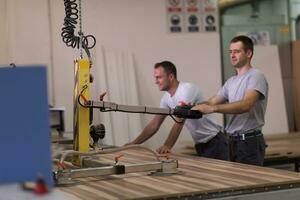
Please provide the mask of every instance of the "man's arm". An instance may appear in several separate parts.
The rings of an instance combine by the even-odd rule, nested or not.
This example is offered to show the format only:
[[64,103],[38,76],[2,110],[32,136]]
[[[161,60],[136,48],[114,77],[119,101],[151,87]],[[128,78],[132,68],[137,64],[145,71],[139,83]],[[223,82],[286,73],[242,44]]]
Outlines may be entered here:
[[[208,105],[215,105],[225,103],[226,101],[223,97],[216,95],[212,97],[209,100],[196,103],[195,105],[207,104]],[[191,103],[189,102],[181,101],[179,102],[181,106],[185,105],[191,105]]]
[[216,95],[212,97],[207,101],[208,106],[209,105],[216,105],[225,103],[226,100],[222,97],[218,95]]
[[160,115],[156,115],[148,124],[143,130],[139,136],[133,141],[131,142],[126,144],[126,145],[135,144],[140,144],[144,142],[150,138],[157,132],[160,127],[166,116]]
[[179,135],[180,135],[182,129],[184,124],[184,120],[179,118],[178,118],[175,120],[180,122],[181,123],[176,123],[173,125],[167,138],[163,145],[157,149],[157,152],[161,154],[168,153],[170,153],[172,147],[173,147],[177,140]]
[[203,113],[207,114],[215,112],[219,113],[230,114],[239,114],[247,112],[251,111],[250,110],[253,106],[258,100],[259,99],[261,94],[258,91],[254,90],[247,90],[244,96],[243,100],[235,102],[224,104],[205,104],[197,105],[191,109],[198,110]]

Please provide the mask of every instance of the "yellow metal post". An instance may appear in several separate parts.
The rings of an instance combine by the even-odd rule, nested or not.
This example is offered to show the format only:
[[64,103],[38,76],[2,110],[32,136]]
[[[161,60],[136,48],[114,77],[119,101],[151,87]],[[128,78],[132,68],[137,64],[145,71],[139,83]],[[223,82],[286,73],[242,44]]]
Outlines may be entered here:
[[[74,72],[75,74],[74,97],[74,115],[73,119],[74,133],[74,141],[73,146],[74,150],[82,152],[89,152],[89,145],[90,133],[89,135],[90,123],[89,125],[90,117],[89,108],[84,107],[79,104],[78,99],[80,98],[81,102],[85,102],[80,96],[81,93],[87,100],[90,100],[90,65],[89,60],[85,59],[78,59],[80,60],[75,60],[74,64],[75,68]],[[80,158],[75,156],[74,160],[75,164],[80,165]]]

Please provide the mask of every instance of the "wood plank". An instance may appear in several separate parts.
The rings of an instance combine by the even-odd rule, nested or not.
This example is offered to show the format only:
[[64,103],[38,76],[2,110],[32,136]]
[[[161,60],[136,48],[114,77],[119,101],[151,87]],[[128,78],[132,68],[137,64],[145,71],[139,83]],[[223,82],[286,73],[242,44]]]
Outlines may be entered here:
[[265,135],[274,134],[278,134],[284,132],[288,132],[288,122],[287,113],[284,95],[283,83],[279,57],[278,45],[272,45],[264,46],[256,45],[255,48],[255,55],[252,60],[252,65],[256,68],[260,69],[265,75],[267,79],[269,84],[269,88],[268,103],[265,115],[265,124],[263,127],[263,132]]
[[300,49],[300,40],[298,40],[292,42],[292,55],[293,73],[293,94],[294,106],[294,110],[295,126],[297,131],[300,131],[300,75],[299,77],[300,71],[300,59],[299,55]]
[[268,135],[265,137],[268,147],[266,150],[266,154],[265,158],[267,159],[271,158],[282,157],[293,158],[300,157],[300,147],[299,149],[300,143],[300,133],[281,133],[283,134],[272,135]]
[[[237,191],[246,189],[269,188],[267,187],[281,186],[289,184],[294,185],[300,184],[300,174],[292,172],[284,171],[268,168],[241,164],[224,161],[192,156],[172,155],[172,157],[178,159],[179,165],[179,169],[181,173],[169,176],[157,176],[151,175],[147,172],[97,177],[81,178],[78,185],[67,187],[59,187],[60,190],[74,195],[80,199],[84,200],[95,199],[137,199],[154,198],[175,197],[187,195],[201,195],[213,193],[218,193],[226,191]],[[156,160],[150,153],[143,150],[127,150],[121,154],[124,154],[119,164],[143,163]],[[114,164],[114,157],[121,153],[115,153],[113,154],[105,154],[96,158],[102,162],[110,164]]]
[[[265,160],[283,157],[288,158],[300,158],[300,132],[294,132],[290,133],[281,133],[272,135],[265,135],[265,139],[268,146],[266,149]],[[177,150],[176,153],[178,153],[186,155],[196,155],[196,151],[195,151],[193,142],[186,142],[183,144],[184,148],[182,149]]]

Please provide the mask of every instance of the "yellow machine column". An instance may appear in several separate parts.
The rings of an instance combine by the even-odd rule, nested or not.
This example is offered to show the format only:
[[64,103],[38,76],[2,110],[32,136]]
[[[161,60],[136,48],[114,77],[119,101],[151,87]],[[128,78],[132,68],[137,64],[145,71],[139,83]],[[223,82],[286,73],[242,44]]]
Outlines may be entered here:
[[[86,100],[90,100],[90,64],[89,60],[85,59],[78,59],[80,60],[75,60],[74,65],[75,82],[74,89],[74,108],[73,110],[74,114],[73,118],[74,138],[73,149],[80,152],[89,152],[90,133],[89,135],[90,123],[89,125],[90,119],[90,109],[83,106],[79,104],[80,95],[82,95]],[[80,165],[80,157],[74,157],[74,164]]]

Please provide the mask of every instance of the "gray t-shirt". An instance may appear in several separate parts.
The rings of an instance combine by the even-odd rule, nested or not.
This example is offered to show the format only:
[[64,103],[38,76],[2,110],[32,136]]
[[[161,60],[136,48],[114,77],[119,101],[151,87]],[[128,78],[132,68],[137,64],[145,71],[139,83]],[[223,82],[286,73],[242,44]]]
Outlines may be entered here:
[[[215,136],[218,132],[222,130],[222,127],[214,122],[209,115],[203,115],[203,117],[199,119],[188,119],[185,121],[185,125],[189,131],[195,143],[206,143]],[[162,98],[160,103],[160,107],[165,108],[174,108],[178,105],[180,101],[182,101],[193,104],[202,102],[203,98],[198,87],[191,83],[184,82],[180,82],[175,94],[171,97],[167,91]]]
[[223,87],[222,87],[218,93],[218,95],[226,99],[229,103],[239,101],[243,99],[246,91],[250,89],[258,91],[261,94],[259,99],[251,109],[250,111],[245,113],[239,114],[232,114],[228,115],[229,119],[225,129],[227,133],[231,134],[236,133],[245,133],[250,132],[254,130],[261,130],[265,122],[264,117],[267,105],[268,93],[268,83],[264,75],[261,71],[257,69],[251,68],[246,73],[239,75],[234,76],[227,80]]

